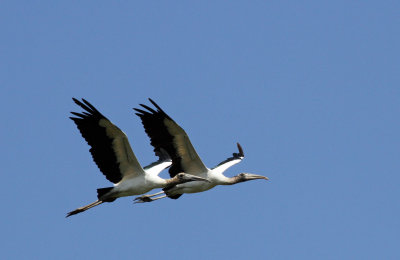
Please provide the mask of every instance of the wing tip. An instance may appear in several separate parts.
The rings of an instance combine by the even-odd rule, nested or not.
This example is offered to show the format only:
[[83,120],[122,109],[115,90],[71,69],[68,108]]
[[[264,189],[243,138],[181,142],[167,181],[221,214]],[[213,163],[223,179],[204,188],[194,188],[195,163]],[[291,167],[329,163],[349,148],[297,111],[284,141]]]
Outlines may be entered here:
[[165,113],[157,103],[150,98],[147,99],[157,108],[159,112],[161,112],[165,114]]
[[244,157],[244,154],[242,146],[238,143],[240,142],[237,142],[237,146],[239,153],[238,154],[240,157]]

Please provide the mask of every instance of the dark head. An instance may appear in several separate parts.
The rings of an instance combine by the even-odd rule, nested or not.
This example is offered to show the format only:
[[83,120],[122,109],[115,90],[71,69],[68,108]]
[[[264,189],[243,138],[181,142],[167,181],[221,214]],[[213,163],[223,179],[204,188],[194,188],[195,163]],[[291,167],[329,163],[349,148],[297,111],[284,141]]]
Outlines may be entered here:
[[234,177],[236,179],[235,182],[236,183],[245,182],[251,180],[262,179],[269,180],[268,177],[267,177],[260,175],[253,174],[249,173],[241,173]]

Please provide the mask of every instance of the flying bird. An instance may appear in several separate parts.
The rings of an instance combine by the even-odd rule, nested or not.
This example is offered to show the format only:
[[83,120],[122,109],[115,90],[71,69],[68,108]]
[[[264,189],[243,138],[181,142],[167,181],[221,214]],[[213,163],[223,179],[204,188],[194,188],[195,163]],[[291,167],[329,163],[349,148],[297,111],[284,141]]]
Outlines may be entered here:
[[206,181],[205,179],[198,176],[182,173],[175,175],[170,179],[164,179],[158,176],[160,172],[171,165],[171,160],[165,151],[159,149],[157,153],[159,160],[146,167],[142,168],[133,152],[126,135],[115,125],[103,115],[92,105],[83,98],[81,102],[73,97],[73,101],[86,111],[80,113],[70,112],[76,117],[69,117],[76,125],[83,137],[91,148],[89,150],[94,161],[100,170],[110,182],[114,183],[114,187],[101,188],[97,189],[97,201],[67,213],[67,217],[82,212],[106,202],[112,202],[120,197],[144,194],[155,188],[163,188],[168,190],[178,184],[193,181]]
[[[222,173],[230,167],[240,162],[244,157],[243,149],[238,142],[237,145],[239,152],[233,154],[233,156],[223,161],[213,168],[207,168],[201,160],[191,143],[187,133],[151,99],[148,100],[154,105],[155,109],[143,104],[139,105],[144,109],[134,108],[141,120],[147,134],[150,138],[153,147],[156,154],[162,151],[166,151],[172,160],[172,165],[169,169],[169,173],[171,177],[183,172],[207,179],[210,182],[200,182],[196,181],[177,185],[171,189],[150,195],[145,195],[135,198],[136,203],[149,202],[166,197],[173,199],[178,199],[183,193],[196,193],[206,191],[218,185],[231,185],[251,180],[260,179],[269,180],[264,176],[247,173],[241,173],[233,177],[227,177]],[[155,198],[153,197],[161,195]]]

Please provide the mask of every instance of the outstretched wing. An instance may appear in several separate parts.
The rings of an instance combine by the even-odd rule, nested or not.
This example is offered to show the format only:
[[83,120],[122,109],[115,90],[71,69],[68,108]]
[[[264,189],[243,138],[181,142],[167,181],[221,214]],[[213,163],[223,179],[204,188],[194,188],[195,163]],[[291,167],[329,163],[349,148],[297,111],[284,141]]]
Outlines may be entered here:
[[168,153],[172,160],[172,165],[169,170],[170,176],[172,177],[181,172],[197,175],[208,170],[201,160],[191,143],[189,138],[185,131],[169,116],[152,100],[148,100],[154,105],[157,110],[142,104],[141,105],[145,110],[134,108],[141,120],[147,134],[151,140],[151,144],[154,148],[154,150],[157,154],[162,149]]
[[237,142],[238,151],[240,152],[236,153],[233,153],[232,157],[230,157],[220,163],[215,167],[214,166],[213,170],[218,172],[222,174],[225,170],[238,163],[241,162],[244,157],[244,153],[242,148],[240,144],[238,143]]
[[147,172],[145,173],[152,175],[156,175],[158,176],[160,172],[166,168],[170,167],[172,165],[172,161],[168,154],[168,153],[163,150],[161,150],[161,152],[155,154],[159,157],[159,160],[148,165],[142,168]]
[[144,172],[132,150],[127,137],[122,131],[103,115],[92,105],[83,98],[82,102],[74,98],[73,101],[86,111],[80,113],[70,112],[77,117],[69,117],[73,120],[80,132],[91,148],[89,150],[95,163],[108,180],[114,183],[119,183],[125,176],[143,174]]

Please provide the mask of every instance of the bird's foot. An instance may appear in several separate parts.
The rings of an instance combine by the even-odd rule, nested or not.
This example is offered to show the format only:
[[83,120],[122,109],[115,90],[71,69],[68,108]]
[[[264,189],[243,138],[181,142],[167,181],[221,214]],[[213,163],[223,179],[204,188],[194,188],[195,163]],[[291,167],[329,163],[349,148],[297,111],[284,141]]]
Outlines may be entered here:
[[153,202],[151,201],[155,200],[150,197],[151,196],[146,195],[142,195],[144,196],[136,197],[134,200],[135,205],[137,203]]

